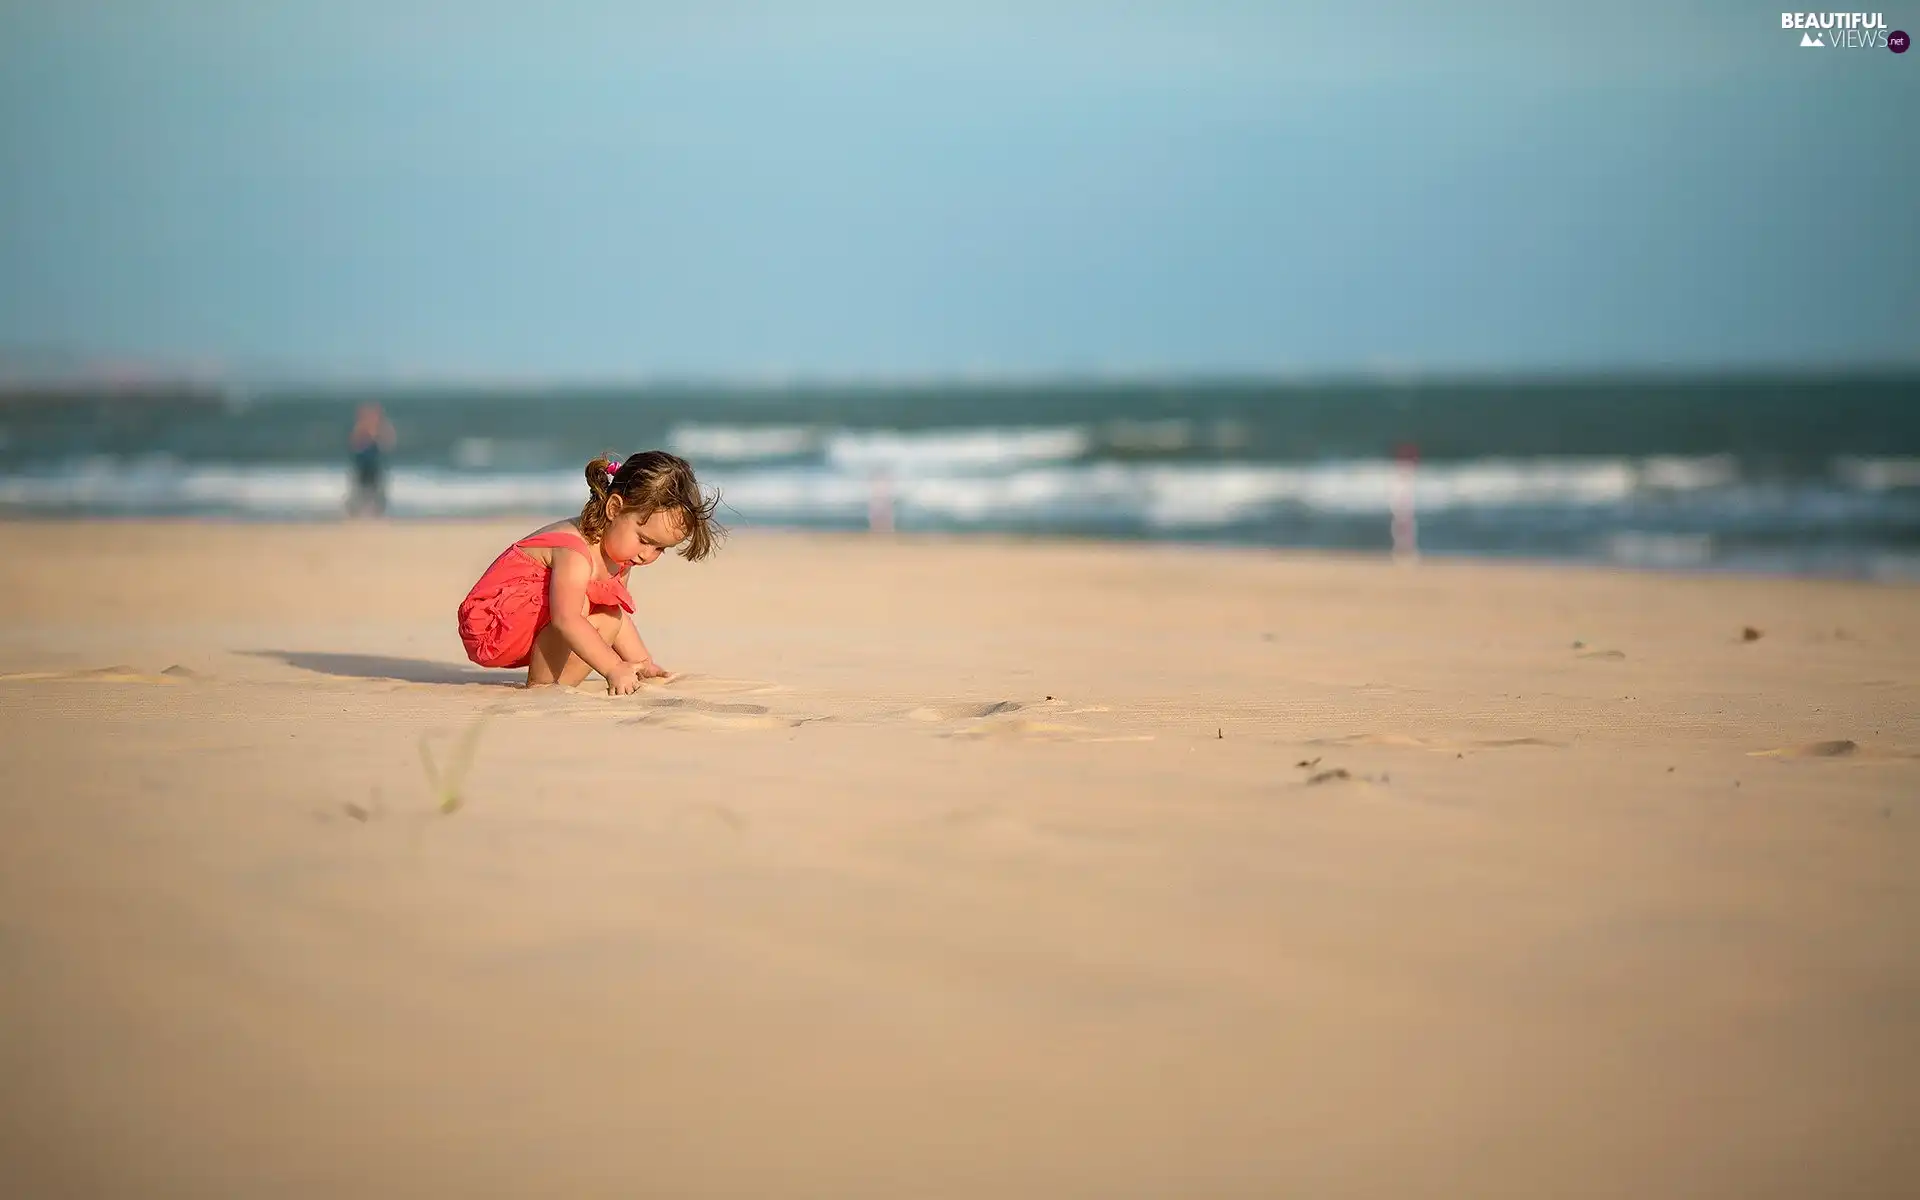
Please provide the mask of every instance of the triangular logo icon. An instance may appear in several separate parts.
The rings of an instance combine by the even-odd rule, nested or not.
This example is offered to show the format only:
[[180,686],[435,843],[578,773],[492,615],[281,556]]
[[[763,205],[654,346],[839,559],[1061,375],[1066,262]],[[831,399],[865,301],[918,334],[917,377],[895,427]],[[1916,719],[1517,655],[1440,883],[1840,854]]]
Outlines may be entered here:
[[1803,33],[1803,37],[1800,45],[1802,47],[1820,47],[1824,48],[1825,44],[1820,37],[1810,33]]

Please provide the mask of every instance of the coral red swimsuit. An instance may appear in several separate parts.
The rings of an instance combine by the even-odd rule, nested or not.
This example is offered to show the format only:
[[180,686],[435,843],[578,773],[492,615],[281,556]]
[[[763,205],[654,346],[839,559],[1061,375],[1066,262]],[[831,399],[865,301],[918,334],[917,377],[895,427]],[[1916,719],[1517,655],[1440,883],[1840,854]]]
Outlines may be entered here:
[[[592,559],[591,548],[581,535],[569,530],[556,530],[523,538],[505,550],[484,573],[458,608],[459,633],[471,660],[483,667],[523,667],[528,665],[534,640],[549,620],[549,582],[552,568],[523,553],[530,548],[556,547],[577,550]],[[587,584],[587,601],[594,607],[617,607],[631,614],[634,603],[620,576],[592,579]]]

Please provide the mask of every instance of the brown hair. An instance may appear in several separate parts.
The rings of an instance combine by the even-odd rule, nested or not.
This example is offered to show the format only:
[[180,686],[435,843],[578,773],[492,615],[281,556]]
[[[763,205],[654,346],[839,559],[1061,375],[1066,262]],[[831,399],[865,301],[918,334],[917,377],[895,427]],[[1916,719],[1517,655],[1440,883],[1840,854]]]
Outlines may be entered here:
[[609,472],[616,460],[604,455],[586,464],[585,477],[592,494],[578,517],[582,533],[590,543],[599,543],[607,527],[606,502],[609,496],[618,495],[627,509],[637,510],[642,521],[660,511],[677,510],[683,514],[688,532],[680,551],[683,558],[694,562],[707,556],[725,531],[713,518],[719,496],[705,497],[689,462],[665,451],[653,450],[631,455]]

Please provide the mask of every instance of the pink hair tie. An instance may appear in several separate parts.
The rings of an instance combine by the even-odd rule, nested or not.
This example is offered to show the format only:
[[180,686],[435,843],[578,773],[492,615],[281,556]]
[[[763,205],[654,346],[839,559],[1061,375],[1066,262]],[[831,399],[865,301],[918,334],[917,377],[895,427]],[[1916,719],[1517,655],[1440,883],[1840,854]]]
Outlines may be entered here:
[[621,462],[617,460],[609,460],[607,466],[607,471],[610,478],[617,473],[621,466]]

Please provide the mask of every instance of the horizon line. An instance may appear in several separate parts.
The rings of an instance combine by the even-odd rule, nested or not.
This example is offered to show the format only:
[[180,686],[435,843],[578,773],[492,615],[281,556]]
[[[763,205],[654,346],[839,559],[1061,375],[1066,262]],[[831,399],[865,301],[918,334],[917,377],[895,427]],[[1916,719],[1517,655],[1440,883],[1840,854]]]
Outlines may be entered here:
[[217,391],[245,396],[380,389],[399,392],[492,390],[515,391],[711,390],[780,391],[953,388],[1219,386],[1445,386],[1477,383],[1506,385],[1627,384],[1731,382],[1795,382],[1920,379],[1920,359],[1875,362],[1591,365],[1531,367],[1362,365],[1340,368],[1049,369],[1045,370],[648,372],[594,373],[415,371],[355,371],[228,372],[207,365],[131,364],[124,360],[92,370],[82,366],[63,371],[11,371],[0,357],[0,393],[92,391],[132,393],[181,389]]

